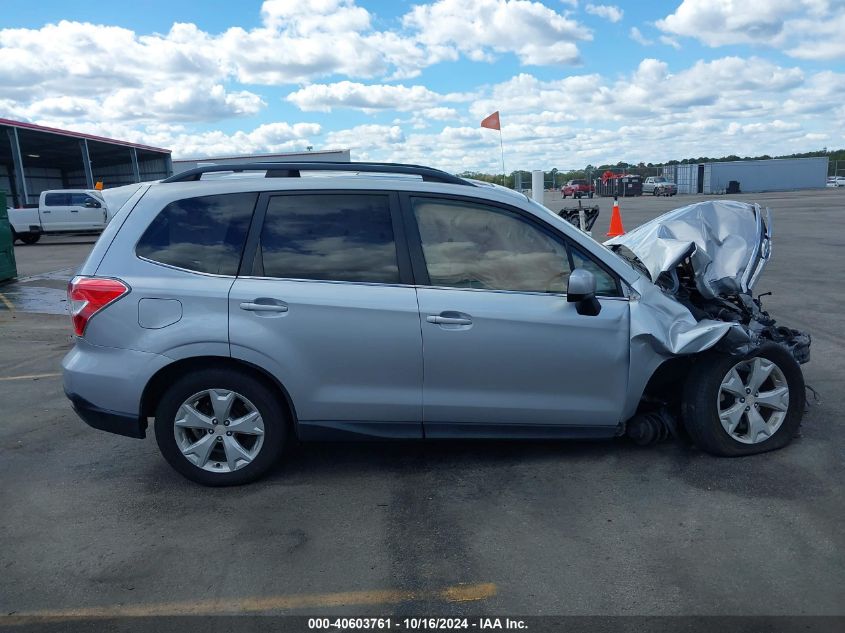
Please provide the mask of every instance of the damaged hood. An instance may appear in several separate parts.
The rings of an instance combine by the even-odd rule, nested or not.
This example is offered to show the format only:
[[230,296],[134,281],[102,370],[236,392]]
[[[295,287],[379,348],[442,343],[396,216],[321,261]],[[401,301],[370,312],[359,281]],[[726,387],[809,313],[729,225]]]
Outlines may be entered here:
[[662,274],[675,275],[676,266],[689,257],[697,290],[705,298],[741,294],[749,294],[771,255],[771,223],[768,209],[763,209],[759,205],[727,200],[714,200],[696,203],[670,211],[622,236],[606,241],[604,245],[623,256],[631,256],[624,252],[623,246],[633,254],[655,283]]

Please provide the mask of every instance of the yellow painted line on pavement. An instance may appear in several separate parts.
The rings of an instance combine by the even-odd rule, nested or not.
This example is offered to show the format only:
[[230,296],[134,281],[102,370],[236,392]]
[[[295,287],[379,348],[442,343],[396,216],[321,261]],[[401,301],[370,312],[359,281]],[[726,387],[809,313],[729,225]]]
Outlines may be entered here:
[[495,583],[479,583],[457,585],[434,591],[386,590],[356,591],[335,593],[287,595],[260,597],[227,598],[193,601],[91,607],[23,612],[15,612],[0,616],[0,624],[6,619],[49,618],[98,618],[239,614],[298,609],[350,606],[375,606],[425,600],[438,600],[451,603],[477,601],[492,597],[498,592]]
[[61,376],[61,373],[45,373],[43,374],[37,374],[16,376],[0,377],[0,381],[28,380],[34,380],[43,378],[56,377]]
[[14,312],[14,306],[1,292],[0,295],[0,300],[7,308],[10,312]]

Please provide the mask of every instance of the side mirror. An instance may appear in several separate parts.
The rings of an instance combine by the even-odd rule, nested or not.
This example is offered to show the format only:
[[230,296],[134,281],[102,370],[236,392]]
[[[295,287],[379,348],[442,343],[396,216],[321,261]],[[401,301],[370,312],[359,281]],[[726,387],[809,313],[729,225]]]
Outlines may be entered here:
[[85,204],[84,202],[84,207],[89,208],[99,208],[101,207],[100,203],[97,202],[92,200],[86,200]]
[[578,314],[588,316],[595,316],[599,314],[601,310],[601,305],[595,296],[596,290],[596,283],[595,276],[588,270],[581,268],[577,268],[570,274],[567,289],[567,302],[575,303]]

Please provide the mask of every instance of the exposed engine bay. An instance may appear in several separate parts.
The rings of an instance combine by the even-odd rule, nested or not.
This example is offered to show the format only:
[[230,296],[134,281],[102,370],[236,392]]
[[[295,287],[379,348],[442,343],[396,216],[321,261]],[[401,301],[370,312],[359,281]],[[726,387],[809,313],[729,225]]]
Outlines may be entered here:
[[[697,203],[671,211],[622,236],[606,241],[605,245],[653,282],[662,292],[684,306],[694,318],[698,326],[685,325],[676,335],[676,339],[687,338],[706,326],[712,342],[697,349],[687,346],[680,348],[676,340],[666,341],[664,349],[674,354],[694,352],[712,347],[728,353],[744,354],[766,342],[774,342],[788,349],[798,363],[809,362],[811,337],[808,333],[779,325],[762,307],[761,296],[754,298],[751,291],[772,253],[772,226],[769,212],[758,205],[726,200],[716,200]],[[716,322],[733,325],[714,328]]]

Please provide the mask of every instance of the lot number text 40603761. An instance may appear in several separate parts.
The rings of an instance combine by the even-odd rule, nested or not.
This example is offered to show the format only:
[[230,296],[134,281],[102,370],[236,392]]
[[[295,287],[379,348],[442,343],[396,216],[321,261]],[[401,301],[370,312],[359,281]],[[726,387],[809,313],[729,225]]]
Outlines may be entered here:
[[473,630],[524,630],[528,628],[523,620],[517,619],[492,617],[466,618],[414,617],[397,619],[393,618],[347,617],[343,618],[309,618],[308,623],[309,630]]

